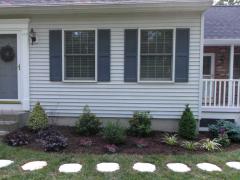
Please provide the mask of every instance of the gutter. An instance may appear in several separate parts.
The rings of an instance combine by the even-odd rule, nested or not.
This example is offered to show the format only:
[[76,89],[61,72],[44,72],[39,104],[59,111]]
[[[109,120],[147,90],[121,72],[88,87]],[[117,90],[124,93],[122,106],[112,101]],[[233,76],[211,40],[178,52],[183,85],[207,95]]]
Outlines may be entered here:
[[143,12],[148,11],[146,12],[173,11],[203,11],[211,6],[210,0],[206,0],[203,2],[188,2],[190,1],[183,2],[169,1],[149,3],[128,3],[110,4],[98,3],[84,4],[82,5],[78,3],[64,5],[60,4],[35,5],[25,5],[13,6],[9,5],[3,6],[0,5],[0,14],[4,14],[8,15],[15,14],[45,14],[68,13],[78,13],[101,12],[105,13],[112,12]]

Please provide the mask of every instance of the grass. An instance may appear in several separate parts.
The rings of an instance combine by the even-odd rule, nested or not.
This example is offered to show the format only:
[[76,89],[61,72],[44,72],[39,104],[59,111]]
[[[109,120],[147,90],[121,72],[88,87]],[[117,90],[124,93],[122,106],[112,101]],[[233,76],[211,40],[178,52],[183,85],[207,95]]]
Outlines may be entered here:
[[[200,155],[192,155],[188,154],[184,155],[149,155],[145,156],[137,155],[102,155],[80,154],[68,154],[50,153],[38,152],[21,148],[13,148],[0,143],[0,159],[6,159],[15,160],[14,164],[6,168],[0,169],[0,179],[23,180],[29,179],[33,180],[44,179],[58,180],[65,179],[103,180],[132,180],[149,179],[153,180],[164,179],[216,179],[226,179],[237,180],[240,176],[240,171],[231,169],[224,164],[228,161],[240,161],[240,150],[232,152],[226,152],[212,153]],[[20,166],[27,162],[36,160],[44,160],[48,162],[48,166],[44,169],[33,172],[23,172]],[[102,162],[115,162],[119,163],[121,167],[120,171],[113,173],[100,173],[95,170],[96,164]],[[83,164],[83,168],[81,172],[76,174],[62,174],[57,171],[60,164],[67,163],[76,163],[74,162]],[[146,173],[139,173],[132,170],[132,167],[135,162],[147,162],[155,164],[157,166],[157,170],[154,174]],[[184,163],[191,167],[192,171],[185,174],[176,173],[172,172],[166,168],[166,163],[170,162],[177,162]],[[202,162],[208,162],[216,164],[223,169],[223,172],[213,173],[204,172],[196,168],[196,164]]]

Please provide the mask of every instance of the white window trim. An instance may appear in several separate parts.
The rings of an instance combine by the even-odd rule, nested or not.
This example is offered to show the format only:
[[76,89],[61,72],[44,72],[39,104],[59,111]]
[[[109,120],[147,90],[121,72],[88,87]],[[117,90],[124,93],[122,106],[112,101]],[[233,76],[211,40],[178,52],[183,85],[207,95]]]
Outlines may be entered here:
[[[153,27],[151,28],[139,28],[138,31],[138,57],[137,64],[138,62],[137,73],[137,77],[138,83],[174,83],[175,81],[175,58],[176,42],[176,28],[169,27],[168,29],[167,27],[161,28],[157,27]],[[153,81],[141,80],[140,68],[141,54],[141,31],[143,30],[173,30],[173,50],[172,67],[172,80],[170,81],[162,81],[164,80],[157,81]]]
[[[62,29],[62,76],[63,82],[75,83],[79,82],[84,83],[93,83],[97,82],[98,75],[97,77],[98,70],[97,72],[98,69],[97,66],[98,68],[98,43],[97,45],[98,41],[98,32],[97,34],[98,30],[95,28],[91,28],[87,29],[87,28],[82,29],[76,28],[78,29]],[[65,77],[65,31],[89,31],[87,30],[91,30],[95,31],[95,79],[93,80],[66,80]]]

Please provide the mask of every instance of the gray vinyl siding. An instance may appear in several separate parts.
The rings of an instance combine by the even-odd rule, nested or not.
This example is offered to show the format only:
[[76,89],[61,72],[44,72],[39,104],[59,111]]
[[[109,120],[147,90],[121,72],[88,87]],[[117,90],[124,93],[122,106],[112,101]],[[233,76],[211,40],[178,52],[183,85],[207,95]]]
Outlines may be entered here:
[[[39,100],[50,116],[69,116],[74,117],[79,115],[84,105],[88,104],[97,116],[102,117],[130,117],[134,111],[150,111],[154,118],[168,119],[175,119],[179,118],[184,108],[185,104],[190,104],[196,117],[198,116],[199,104],[199,85],[200,63],[200,30],[201,18],[200,13],[172,14],[153,14],[143,15],[139,14],[133,15],[116,15],[102,16],[98,15],[90,17],[86,15],[81,16],[57,17],[31,17],[30,28],[34,28],[38,36],[38,44],[30,45],[30,94],[31,108]],[[132,28],[190,28],[190,42],[189,83],[130,83],[124,82],[124,30]],[[86,83],[49,82],[49,30],[54,29],[90,29],[88,28],[107,29],[111,29],[111,82]]]

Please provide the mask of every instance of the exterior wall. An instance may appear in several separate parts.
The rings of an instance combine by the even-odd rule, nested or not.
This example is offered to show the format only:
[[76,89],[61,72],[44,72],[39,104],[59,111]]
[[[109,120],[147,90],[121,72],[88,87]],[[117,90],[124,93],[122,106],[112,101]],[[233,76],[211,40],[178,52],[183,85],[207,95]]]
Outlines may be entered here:
[[228,79],[229,73],[229,65],[230,51],[230,47],[224,46],[208,46],[204,47],[204,53],[214,53],[215,55],[215,79]]
[[[40,101],[50,116],[77,117],[81,113],[83,106],[87,104],[91,107],[92,111],[100,117],[111,117],[128,118],[132,116],[133,111],[150,111],[154,118],[161,119],[179,119],[186,104],[190,104],[197,119],[199,114],[200,84],[199,76],[200,74],[200,66],[201,14],[199,11],[194,13],[172,13],[144,14],[98,15],[100,14],[67,16],[62,17],[58,16],[56,17],[32,16],[30,24],[30,28],[34,28],[38,37],[38,44],[30,45],[30,99],[32,108],[37,101]],[[190,48],[189,83],[124,83],[124,29],[135,28],[177,28],[191,28],[190,37]],[[49,82],[49,29],[83,29],[87,28],[104,28],[111,29],[111,82],[101,83],[79,83]]]

